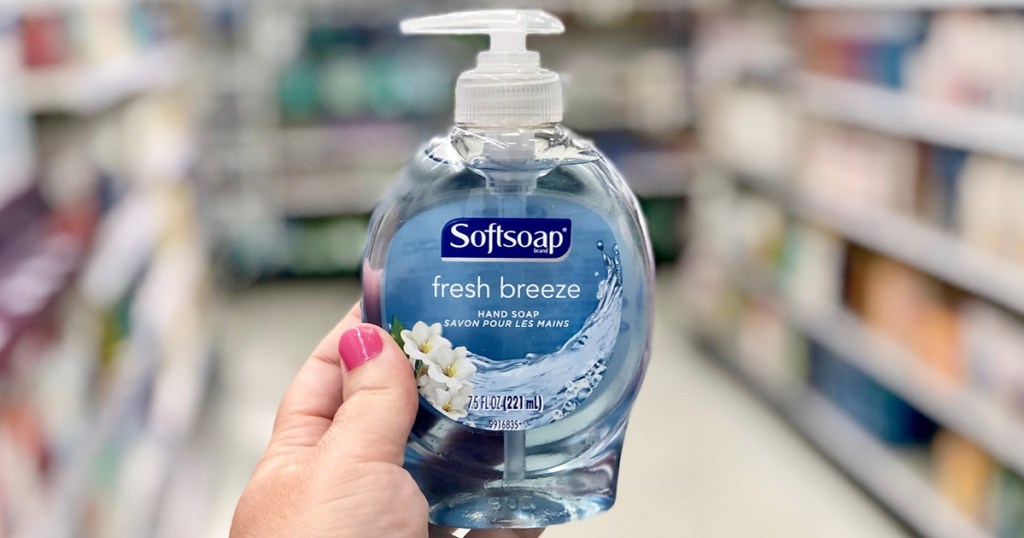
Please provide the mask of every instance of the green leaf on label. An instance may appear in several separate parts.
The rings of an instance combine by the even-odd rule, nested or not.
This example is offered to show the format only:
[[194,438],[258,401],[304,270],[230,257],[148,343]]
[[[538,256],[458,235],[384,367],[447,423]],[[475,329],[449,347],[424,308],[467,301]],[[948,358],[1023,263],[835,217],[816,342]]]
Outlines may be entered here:
[[394,316],[391,324],[390,333],[391,335],[398,345],[404,352],[404,340],[401,335],[401,332],[406,329],[397,316]]
[[422,375],[426,373],[425,372],[421,373],[421,369],[424,369],[424,362],[421,360],[416,360],[415,362],[414,369],[414,373],[417,378],[418,378]]

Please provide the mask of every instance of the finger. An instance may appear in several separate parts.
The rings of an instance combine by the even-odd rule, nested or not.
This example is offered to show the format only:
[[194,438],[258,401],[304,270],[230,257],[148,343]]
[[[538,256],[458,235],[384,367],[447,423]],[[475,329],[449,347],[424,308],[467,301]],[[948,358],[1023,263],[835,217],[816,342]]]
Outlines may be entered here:
[[536,528],[534,529],[482,529],[474,530],[467,534],[465,538],[538,538],[545,529],[543,528]]
[[315,348],[288,388],[278,410],[268,452],[268,457],[298,449],[312,447],[318,443],[330,426],[337,411],[343,400],[343,373],[337,348],[337,343],[342,333],[361,322],[360,306],[358,302]]
[[341,335],[338,346],[344,365],[343,402],[323,440],[326,449],[340,457],[363,462],[382,462],[401,465],[406,442],[416,414],[418,399],[416,383],[407,357],[392,338],[379,327],[368,324],[361,324],[347,330]]

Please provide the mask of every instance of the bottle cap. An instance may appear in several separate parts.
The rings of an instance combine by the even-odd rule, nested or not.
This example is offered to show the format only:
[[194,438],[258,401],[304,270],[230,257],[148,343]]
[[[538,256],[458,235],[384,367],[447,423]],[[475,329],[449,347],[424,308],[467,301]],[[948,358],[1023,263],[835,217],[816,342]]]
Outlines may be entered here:
[[456,84],[455,123],[488,126],[527,126],[561,121],[563,112],[562,88],[558,74],[540,66],[540,54],[526,49],[526,35],[531,33],[556,34],[564,32],[562,21],[550,14],[539,10],[484,10],[452,13],[404,20],[400,27],[404,34],[486,34],[490,36],[490,50],[478,53],[476,67],[461,74]]

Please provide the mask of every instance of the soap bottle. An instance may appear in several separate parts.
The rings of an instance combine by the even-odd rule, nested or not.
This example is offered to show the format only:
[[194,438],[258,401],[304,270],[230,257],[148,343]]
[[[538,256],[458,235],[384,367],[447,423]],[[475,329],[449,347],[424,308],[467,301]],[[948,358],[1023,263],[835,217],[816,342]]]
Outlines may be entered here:
[[456,87],[454,128],[420,148],[373,214],[363,266],[364,318],[388,330],[407,354],[420,394],[420,408],[406,448],[405,466],[428,499],[431,523],[456,528],[532,528],[581,519],[611,507],[615,500],[618,469],[628,415],[644,376],[649,353],[653,264],[646,226],[635,198],[620,175],[598,150],[562,126],[562,88],[557,74],[541,67],[538,53],[526,49],[526,35],[562,33],[561,21],[544,11],[494,10],[456,13],[406,20],[400,26],[406,34],[490,34],[490,50],[479,53],[476,68],[462,73]]

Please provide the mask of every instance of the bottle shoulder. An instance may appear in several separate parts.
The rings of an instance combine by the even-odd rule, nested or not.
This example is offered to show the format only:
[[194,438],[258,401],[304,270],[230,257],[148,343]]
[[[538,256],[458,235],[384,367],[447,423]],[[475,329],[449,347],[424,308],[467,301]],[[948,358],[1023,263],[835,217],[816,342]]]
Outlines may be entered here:
[[405,219],[437,205],[454,203],[487,206],[486,200],[513,197],[536,201],[547,198],[549,204],[559,200],[586,206],[606,214],[638,210],[636,200],[624,179],[603,155],[592,149],[594,158],[584,161],[567,161],[545,168],[528,168],[481,169],[450,162],[438,162],[425,150],[418,153],[399,174],[397,180],[377,208],[376,214],[393,213]]
[[394,203],[406,204],[436,197],[448,198],[461,192],[483,189],[479,194],[512,194],[519,192],[538,194],[549,191],[564,195],[576,195],[594,199],[620,198],[628,202],[632,195],[625,181],[606,157],[589,141],[558,125],[545,128],[517,129],[495,132],[482,132],[455,127],[447,135],[436,137],[425,144],[415,153],[400,174],[383,204]]

